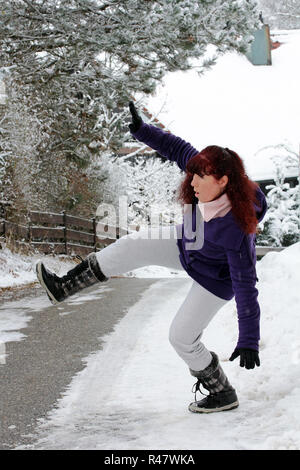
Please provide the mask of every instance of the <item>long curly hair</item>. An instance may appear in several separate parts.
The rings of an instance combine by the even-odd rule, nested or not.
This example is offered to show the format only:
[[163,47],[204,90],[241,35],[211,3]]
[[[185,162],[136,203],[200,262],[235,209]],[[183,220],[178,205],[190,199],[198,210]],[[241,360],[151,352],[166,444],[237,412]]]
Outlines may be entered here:
[[225,190],[232,206],[232,212],[237,222],[245,233],[257,233],[257,226],[258,222],[253,203],[260,204],[256,197],[256,191],[259,185],[247,176],[243,162],[236,152],[229,149],[213,145],[205,148],[189,160],[186,166],[186,176],[179,189],[178,199],[183,205],[198,202],[191,184],[192,178],[195,173],[200,176],[207,175],[213,175],[216,179],[220,179],[224,175],[228,175],[228,181]]

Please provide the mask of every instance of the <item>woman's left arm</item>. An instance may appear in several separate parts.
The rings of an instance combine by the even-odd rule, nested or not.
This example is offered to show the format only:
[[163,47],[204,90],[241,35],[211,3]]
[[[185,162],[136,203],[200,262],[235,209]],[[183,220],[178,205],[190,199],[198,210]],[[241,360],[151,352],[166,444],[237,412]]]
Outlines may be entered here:
[[238,316],[239,336],[237,345],[230,359],[233,360],[240,355],[240,365],[250,369],[260,365],[258,356],[260,333],[260,307],[257,299],[258,295],[258,291],[256,287],[256,272],[254,264],[250,257],[249,249],[247,245],[249,241],[245,235],[239,251],[230,249],[226,250],[235,299],[237,307]]

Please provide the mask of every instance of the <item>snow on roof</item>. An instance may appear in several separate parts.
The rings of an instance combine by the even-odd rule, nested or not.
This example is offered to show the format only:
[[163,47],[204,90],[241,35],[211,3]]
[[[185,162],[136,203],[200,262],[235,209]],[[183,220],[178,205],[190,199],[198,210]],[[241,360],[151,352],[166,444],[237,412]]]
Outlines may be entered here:
[[[300,30],[271,32],[273,41],[279,40],[282,45],[272,51],[272,66],[253,66],[246,57],[235,52],[227,53],[218,59],[217,64],[200,76],[194,71],[168,73],[155,95],[147,99],[147,108],[156,114],[164,104],[164,109],[159,113],[158,117],[170,131],[188,141],[200,150],[208,145],[215,144],[234,149],[243,159],[249,176],[256,180],[274,178],[275,168],[272,158],[272,149],[268,153],[259,151],[264,147],[275,146],[285,143],[294,152],[299,152],[300,134],[300,100],[299,87],[300,65]],[[287,171],[289,176],[297,176],[299,171],[296,167]]]

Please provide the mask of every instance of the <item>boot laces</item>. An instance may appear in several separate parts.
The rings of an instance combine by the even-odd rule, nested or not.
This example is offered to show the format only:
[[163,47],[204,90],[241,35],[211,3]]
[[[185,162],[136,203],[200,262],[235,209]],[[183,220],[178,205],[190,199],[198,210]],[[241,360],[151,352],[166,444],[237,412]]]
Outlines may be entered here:
[[194,393],[195,402],[196,400],[197,402],[196,394],[197,396],[197,392],[199,392],[203,395],[207,397],[211,396],[210,395],[205,393],[201,390],[201,386],[202,384],[200,379],[198,379],[196,383],[193,385],[192,389],[192,393]]
[[198,380],[193,386],[192,391],[194,394],[194,399],[196,403],[197,401],[197,392],[199,392],[206,397],[205,399],[207,404],[212,403],[214,404],[216,401],[217,399],[217,403],[219,401],[218,394],[214,393],[211,393],[207,394],[202,392],[200,385],[202,385],[202,384],[199,378]]

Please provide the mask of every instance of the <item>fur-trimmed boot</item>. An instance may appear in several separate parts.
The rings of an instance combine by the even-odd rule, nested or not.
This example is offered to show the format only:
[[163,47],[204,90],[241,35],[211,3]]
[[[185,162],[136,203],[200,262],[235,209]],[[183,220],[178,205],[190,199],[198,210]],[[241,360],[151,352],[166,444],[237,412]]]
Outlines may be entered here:
[[[239,406],[238,398],[234,389],[230,384],[219,362],[218,357],[213,351],[211,353],[213,357],[211,362],[203,371],[194,371],[190,369],[191,374],[199,380],[194,385],[195,401],[189,405],[189,409],[191,412],[202,413],[208,413],[229,410],[236,408]],[[204,395],[200,389],[201,384],[210,394],[200,401],[196,401],[196,394],[198,390]]]
[[56,304],[63,301],[70,296],[75,294],[78,292],[99,282],[107,281],[108,279],[102,272],[97,261],[95,253],[90,253],[86,259],[69,271],[62,277],[60,277],[48,270],[41,261],[38,261],[36,265],[36,271],[39,282],[45,289],[50,300],[54,304]]

